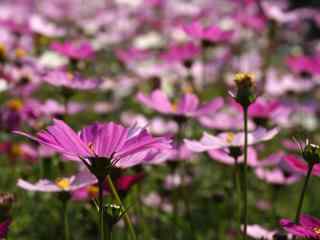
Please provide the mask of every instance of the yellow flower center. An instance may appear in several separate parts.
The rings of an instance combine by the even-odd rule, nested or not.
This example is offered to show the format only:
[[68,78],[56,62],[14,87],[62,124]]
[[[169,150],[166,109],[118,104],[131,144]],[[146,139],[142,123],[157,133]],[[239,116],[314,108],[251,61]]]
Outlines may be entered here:
[[19,99],[12,99],[8,101],[7,101],[6,105],[7,105],[9,109],[16,111],[18,111],[22,109],[23,105],[22,101]]
[[16,58],[22,58],[26,56],[27,54],[27,53],[24,49],[20,48],[17,48],[15,51]]
[[173,111],[176,112],[177,110],[178,104],[176,103],[172,103],[171,106]]
[[67,178],[60,178],[62,179],[58,179],[55,183],[57,186],[63,190],[68,190],[70,187],[70,180]]
[[6,48],[4,44],[0,43],[0,55],[4,57],[6,54]]
[[255,83],[255,75],[252,73],[240,72],[236,74],[234,78],[235,82],[238,87],[244,86],[246,87],[250,87],[254,85]]
[[97,186],[91,185],[93,186],[89,186],[88,189],[89,196],[93,198],[97,196],[99,190]]
[[235,134],[231,132],[228,132],[227,135],[226,140],[228,144],[231,144],[233,141],[235,137]]
[[314,233],[320,236],[320,227],[314,227],[313,230]]
[[185,86],[183,90],[184,93],[193,93],[193,89],[192,86],[188,85],[189,86]]
[[74,77],[74,75],[70,72],[68,72],[67,75],[68,80],[72,81]]
[[10,149],[10,155],[13,157],[17,157],[21,156],[22,153],[21,148],[19,144],[13,144]]

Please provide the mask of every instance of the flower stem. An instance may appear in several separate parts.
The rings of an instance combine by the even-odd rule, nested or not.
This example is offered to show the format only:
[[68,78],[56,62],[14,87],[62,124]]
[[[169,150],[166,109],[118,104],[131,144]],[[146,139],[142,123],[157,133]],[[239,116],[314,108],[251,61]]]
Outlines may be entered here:
[[104,182],[103,180],[99,180],[98,182],[99,188],[99,194],[98,198],[99,204],[99,226],[100,236],[100,240],[105,240],[104,233],[104,205],[103,192],[103,188]]
[[[123,209],[121,210],[127,211],[124,208],[121,200],[113,183],[112,179],[110,175],[107,175],[107,180],[111,191],[117,203]],[[137,239],[136,236],[135,231],[133,227],[132,223],[129,216],[127,212],[125,212],[124,215],[124,220],[126,223],[128,227],[130,234],[132,240],[136,240]]]
[[63,203],[63,208],[64,224],[64,232],[65,238],[63,239],[68,240],[70,239],[69,221],[68,216],[68,201],[67,201]]
[[301,193],[300,197],[296,214],[295,221],[297,224],[299,221],[299,220],[303,204],[304,196],[308,185],[309,179],[310,179],[313,167],[313,164],[309,164],[308,170],[304,183]]
[[244,156],[244,162],[242,170],[243,178],[243,190],[242,188],[243,194],[242,193],[243,200],[242,198],[243,204],[242,220],[243,228],[243,233],[242,238],[243,240],[247,239],[247,223],[248,217],[247,208],[248,204],[247,199],[247,190],[248,192],[247,185],[247,158],[248,138],[248,109],[247,107],[243,107],[244,133],[244,150],[243,148]]

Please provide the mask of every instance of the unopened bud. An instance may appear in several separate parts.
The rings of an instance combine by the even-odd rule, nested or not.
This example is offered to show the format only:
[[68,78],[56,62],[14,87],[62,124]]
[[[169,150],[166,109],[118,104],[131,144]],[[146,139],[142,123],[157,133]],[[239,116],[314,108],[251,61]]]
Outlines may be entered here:
[[249,108],[247,107],[254,102],[256,98],[255,91],[255,79],[253,74],[249,73],[237,73],[235,76],[235,81],[237,88],[237,92],[235,98],[235,100],[245,108]]
[[303,150],[302,151],[302,155],[304,159],[308,164],[312,165],[318,163],[320,163],[320,146],[318,145],[312,144],[307,141],[305,146]]

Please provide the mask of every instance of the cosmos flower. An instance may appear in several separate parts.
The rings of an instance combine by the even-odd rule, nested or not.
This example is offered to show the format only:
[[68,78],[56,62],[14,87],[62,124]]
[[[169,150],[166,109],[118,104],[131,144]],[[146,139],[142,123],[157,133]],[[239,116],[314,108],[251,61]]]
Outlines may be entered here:
[[[220,162],[227,165],[233,165],[236,163],[235,162],[234,158],[230,156],[229,151],[228,149],[215,149],[208,151],[209,156],[214,160],[218,162]],[[259,166],[259,162],[257,157],[257,153],[253,148],[249,147],[248,150],[248,166],[252,167],[256,167]],[[241,163],[243,162],[243,155],[239,157],[238,162]]]
[[274,231],[268,230],[261,226],[256,224],[252,225],[248,225],[247,230],[247,235],[253,238],[254,239],[260,239],[271,240],[275,239],[273,237],[276,232],[277,231]]
[[217,26],[214,26],[204,27],[200,22],[196,21],[188,25],[184,26],[184,31],[192,38],[201,40],[205,40],[213,43],[216,42],[227,42],[231,40],[233,33],[233,31],[227,31],[222,29]]
[[39,180],[39,181],[35,183],[31,183],[27,181],[20,179],[18,181],[17,186],[28,191],[51,192],[59,192],[68,191],[66,192],[74,191],[93,184],[97,182],[97,179],[92,174],[87,171],[83,171],[74,176],[61,178],[60,178],[55,181],[51,181],[46,179]]
[[45,81],[50,84],[57,87],[62,87],[80,90],[90,90],[95,89],[100,85],[100,81],[96,79],[87,79],[83,78],[78,74],[74,74],[61,70],[54,70],[49,72],[45,75],[44,80]]
[[191,65],[193,60],[200,54],[200,47],[190,42],[182,44],[180,44],[171,46],[168,51],[163,54],[162,57],[165,60],[170,63],[174,62],[178,62],[187,65],[185,66],[189,66]]
[[160,90],[154,90],[148,97],[142,93],[137,94],[137,100],[144,105],[161,113],[166,114],[181,116],[192,117],[199,117],[215,111],[223,105],[223,101],[222,98],[216,98],[202,105],[200,104],[197,96],[193,94],[189,93],[185,94],[179,99],[177,103],[171,102],[165,93]]
[[78,60],[86,60],[91,59],[94,57],[95,53],[93,48],[89,42],[84,41],[82,42],[66,42],[62,43],[56,42],[52,43],[51,48],[53,50],[71,59]]
[[170,148],[170,140],[164,137],[153,137],[144,129],[126,128],[118,124],[112,122],[108,123],[98,123],[92,124],[82,129],[78,134],[65,123],[60,120],[54,119],[53,124],[46,129],[39,132],[35,137],[22,132],[15,132],[24,135],[66,156],[67,158],[78,161],[84,160],[86,164],[94,164],[95,161],[101,161],[108,160],[113,165],[117,167],[126,167],[138,164],[142,161],[144,161],[148,151],[152,149],[166,149]]
[[[216,136],[211,135],[205,132],[202,137],[199,141],[185,139],[184,141],[189,149],[196,152],[201,152],[215,149],[219,149],[234,146],[244,146],[244,141],[243,132],[236,133],[229,132],[225,132],[220,134]],[[248,144],[251,145],[272,139],[279,131],[276,127],[270,130],[267,130],[263,128],[257,128],[257,129],[248,133]]]
[[292,221],[288,219],[282,219],[280,220],[280,224],[283,228],[284,230],[293,235],[299,237],[311,239],[320,239],[320,219],[304,214],[303,213],[300,217],[299,222],[300,223],[296,224]]
[[[300,157],[296,155],[292,154],[289,154],[284,157],[284,161],[295,171],[298,173],[305,175],[307,174],[308,170],[309,167],[307,162],[305,161]],[[316,176],[320,176],[320,164],[318,163],[319,164],[314,164],[312,172],[312,175]]]
[[11,223],[11,219],[6,219],[6,220],[0,223],[0,239],[4,239],[6,238],[9,231],[9,227]]

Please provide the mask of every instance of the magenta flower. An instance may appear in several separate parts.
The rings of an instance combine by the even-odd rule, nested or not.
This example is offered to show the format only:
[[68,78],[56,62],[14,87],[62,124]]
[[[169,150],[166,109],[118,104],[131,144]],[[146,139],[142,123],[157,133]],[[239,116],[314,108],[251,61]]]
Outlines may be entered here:
[[161,113],[166,114],[181,116],[192,117],[199,117],[210,113],[215,111],[223,105],[223,100],[220,98],[216,98],[203,105],[200,105],[198,97],[196,95],[189,93],[183,95],[176,104],[170,101],[166,94],[160,90],[154,90],[148,97],[142,93],[137,94],[137,100],[148,107],[157,111]]
[[64,87],[79,90],[88,90],[95,89],[100,85],[100,81],[96,79],[85,79],[81,77],[77,74],[73,74],[65,71],[59,70],[53,70],[55,71],[50,71],[44,78],[45,81],[50,84],[54,86],[60,87]]
[[228,42],[232,39],[233,31],[227,31],[223,30],[217,26],[214,26],[204,27],[200,22],[196,21],[184,27],[184,31],[192,38],[199,40],[205,40],[213,43],[218,42]]
[[291,56],[287,58],[287,64],[292,71],[296,73],[302,73],[306,72],[310,74],[319,74],[320,72],[320,68],[319,66],[320,60],[319,56],[308,56],[303,55],[299,56]]
[[60,178],[55,181],[45,180],[47,179],[40,180],[34,184],[24,180],[20,179],[18,181],[17,186],[24,189],[28,191],[52,192],[59,192],[66,191],[68,192],[77,190],[82,188],[96,183],[97,181],[96,177],[87,171],[83,171],[77,174],[77,175],[66,178]]
[[194,44],[190,42],[187,43],[174,45],[170,47],[168,51],[163,54],[162,57],[165,60],[170,63],[175,62],[179,62],[185,64],[189,64],[199,55],[201,51],[200,47],[199,47]]
[[11,222],[11,219],[6,219],[6,220],[0,223],[0,239],[5,239],[7,236]]
[[288,219],[281,219],[280,221],[280,225],[289,233],[293,234],[294,236],[311,239],[320,239],[320,219],[304,214],[303,213],[300,217],[298,225]]
[[[228,132],[222,133],[216,136],[213,136],[205,132],[202,137],[199,141],[185,139],[184,141],[189,149],[196,152],[201,152],[216,149],[226,148],[228,147],[237,146],[239,147],[244,145],[244,141],[243,132],[236,133]],[[248,133],[248,145],[252,145],[260,142],[267,141],[273,138],[279,131],[276,127],[271,130],[267,130],[263,128],[258,128],[253,131]]]
[[89,42],[84,41],[82,42],[66,42],[62,43],[58,42],[54,42],[51,46],[51,49],[71,59],[78,60],[86,60],[91,59],[93,58],[95,54],[94,50],[92,46]]
[[[302,174],[306,175],[308,171],[309,166],[308,163],[298,156],[293,154],[289,154],[284,157],[284,161],[295,171]],[[319,163],[313,165],[312,175],[316,176],[320,176],[320,165]]]
[[60,120],[54,119],[53,124],[46,129],[41,131],[34,137],[28,134],[21,132],[15,132],[24,135],[66,156],[67,158],[78,161],[83,161],[89,167],[97,164],[96,161],[103,161],[107,158],[111,165],[118,167],[129,167],[140,163],[145,160],[145,158],[149,150],[156,149],[166,149],[170,148],[170,140],[164,137],[158,137],[154,138],[144,129],[140,129],[126,128],[118,124],[112,123],[98,123],[90,125],[82,129],[79,134],[78,134],[65,123]]
[[122,61],[122,62],[127,64],[148,58],[150,55],[150,53],[146,50],[142,50],[135,48],[131,48],[126,50],[122,49],[117,50],[116,53],[117,58]]

